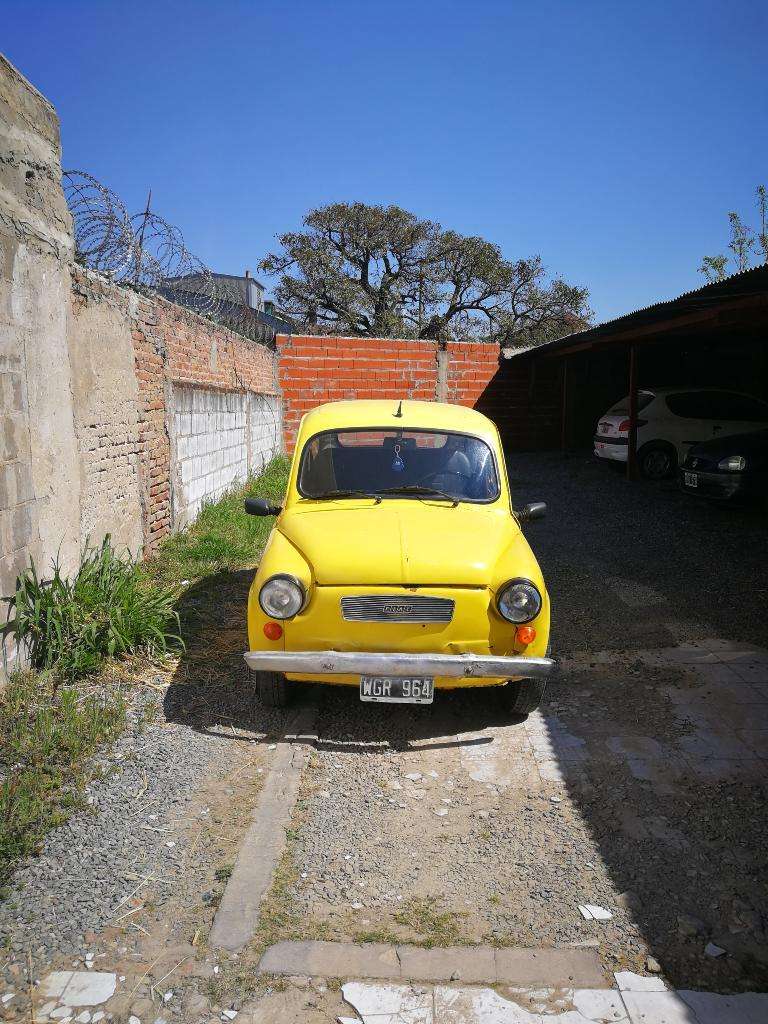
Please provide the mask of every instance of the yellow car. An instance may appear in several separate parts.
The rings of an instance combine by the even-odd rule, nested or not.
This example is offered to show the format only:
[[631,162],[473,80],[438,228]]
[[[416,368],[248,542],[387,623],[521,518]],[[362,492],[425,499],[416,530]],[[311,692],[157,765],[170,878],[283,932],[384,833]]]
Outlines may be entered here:
[[285,706],[296,683],[309,681],[357,687],[361,701],[430,704],[437,689],[503,685],[510,712],[524,716],[537,707],[555,663],[548,657],[550,605],[540,568],[521,530],[520,522],[544,515],[541,502],[513,511],[501,444],[495,424],[475,410],[441,403],[359,400],[325,404],[303,416],[282,509],[257,498],[246,499],[247,513],[278,516],[249,594],[247,665],[257,673],[259,699],[271,706]]

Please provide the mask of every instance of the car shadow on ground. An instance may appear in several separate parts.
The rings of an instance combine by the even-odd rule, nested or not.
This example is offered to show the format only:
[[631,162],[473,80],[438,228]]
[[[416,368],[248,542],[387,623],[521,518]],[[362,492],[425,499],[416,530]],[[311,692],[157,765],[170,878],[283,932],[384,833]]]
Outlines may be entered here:
[[324,747],[364,752],[374,745],[388,745],[397,750],[412,746],[436,748],[490,743],[491,737],[462,739],[458,734],[521,720],[506,712],[499,692],[483,688],[470,691],[439,691],[432,706],[365,705],[365,714],[360,714],[360,702],[355,688],[304,684],[295,684],[295,693],[287,709],[266,708],[258,699],[255,682],[242,657],[247,647],[246,606],[253,570],[216,573],[192,585],[181,597],[178,606],[185,646],[164,699],[165,719],[211,735],[231,739],[234,731],[240,739],[260,743],[276,742],[295,733],[294,723],[297,710],[309,704],[320,704]]

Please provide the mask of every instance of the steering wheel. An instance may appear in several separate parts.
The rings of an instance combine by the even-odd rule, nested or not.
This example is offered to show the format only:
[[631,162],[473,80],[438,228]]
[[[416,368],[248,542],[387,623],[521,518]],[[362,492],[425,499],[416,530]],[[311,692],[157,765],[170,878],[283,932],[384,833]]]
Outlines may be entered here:
[[426,475],[419,481],[419,485],[425,486],[429,486],[432,481],[442,478],[450,477],[454,477],[465,484],[471,480],[471,476],[461,472],[453,470],[439,470]]

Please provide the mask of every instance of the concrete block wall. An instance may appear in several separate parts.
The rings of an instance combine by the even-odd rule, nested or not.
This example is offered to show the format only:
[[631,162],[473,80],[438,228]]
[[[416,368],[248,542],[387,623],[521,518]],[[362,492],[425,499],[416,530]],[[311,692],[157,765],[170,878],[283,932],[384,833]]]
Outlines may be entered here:
[[247,404],[249,452],[249,471],[251,475],[257,475],[275,455],[283,450],[283,412],[281,396],[274,394],[260,394],[249,391]]
[[247,398],[243,393],[174,387],[172,400],[176,457],[177,485],[174,489],[174,516],[180,524],[191,522],[197,516],[203,503],[218,498],[223,492],[248,477]]
[[172,395],[173,415],[173,435],[175,452],[174,521],[179,526],[192,522],[205,502],[216,500],[226,491],[256,474],[282,449],[282,439],[279,396],[174,386]]

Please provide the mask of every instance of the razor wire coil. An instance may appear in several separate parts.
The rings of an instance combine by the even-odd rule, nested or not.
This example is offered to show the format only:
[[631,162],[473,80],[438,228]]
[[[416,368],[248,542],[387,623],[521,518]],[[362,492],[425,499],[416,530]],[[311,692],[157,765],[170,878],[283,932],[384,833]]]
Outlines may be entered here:
[[222,280],[188,249],[180,229],[149,209],[131,216],[117,194],[86,172],[75,170],[63,171],[62,184],[67,204],[72,215],[76,258],[78,262],[107,276],[117,283],[143,291],[153,292],[247,338],[263,343],[273,343],[275,330],[260,319],[258,313],[247,304],[238,279]]

